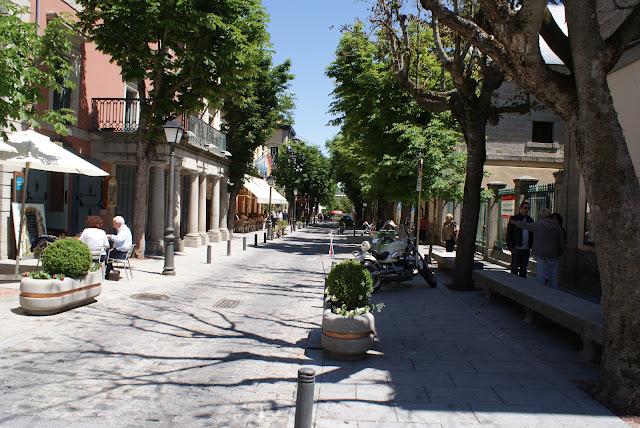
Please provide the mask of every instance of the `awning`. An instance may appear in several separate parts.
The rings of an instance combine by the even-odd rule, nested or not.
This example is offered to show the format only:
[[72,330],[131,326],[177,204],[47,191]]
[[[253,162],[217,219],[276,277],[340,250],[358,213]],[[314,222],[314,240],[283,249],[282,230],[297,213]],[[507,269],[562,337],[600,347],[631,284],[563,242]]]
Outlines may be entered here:
[[[245,175],[244,187],[256,197],[257,203],[262,204],[269,204],[270,185],[265,180],[255,177]],[[273,188],[271,191],[271,203],[275,205],[285,205],[288,203],[285,197],[283,196]]]
[[538,178],[538,184],[552,184],[556,182],[553,173],[558,171],[560,168],[527,167],[522,167],[495,165],[485,165],[483,170],[490,174],[484,177],[482,183],[485,188],[488,182],[502,182],[506,184],[508,188],[512,188],[514,184],[513,180],[516,178],[526,176]]

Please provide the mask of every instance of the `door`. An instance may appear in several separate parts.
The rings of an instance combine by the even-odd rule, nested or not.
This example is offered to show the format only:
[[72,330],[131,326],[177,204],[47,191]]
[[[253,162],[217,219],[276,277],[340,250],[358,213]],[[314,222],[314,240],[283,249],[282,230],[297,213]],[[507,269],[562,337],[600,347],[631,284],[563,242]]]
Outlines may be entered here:
[[126,166],[118,165],[116,169],[116,173],[118,189],[118,198],[115,212],[124,218],[126,223],[132,227],[133,223],[133,204],[134,182],[136,170],[136,166]]

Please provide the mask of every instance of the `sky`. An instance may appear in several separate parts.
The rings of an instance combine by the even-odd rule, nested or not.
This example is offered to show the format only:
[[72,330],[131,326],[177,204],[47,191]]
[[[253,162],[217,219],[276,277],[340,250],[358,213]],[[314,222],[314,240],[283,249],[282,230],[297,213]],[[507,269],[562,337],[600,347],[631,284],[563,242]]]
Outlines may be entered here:
[[275,54],[274,63],[280,63],[286,59],[292,60],[292,71],[295,76],[291,89],[296,98],[295,120],[294,127],[298,137],[310,143],[323,147],[325,142],[338,132],[338,128],[326,125],[331,118],[328,113],[333,85],[331,79],[325,76],[325,70],[332,61],[340,36],[340,29],[343,25],[353,23],[356,17],[366,22],[369,15],[369,2],[362,0],[262,0],[271,20],[268,26]]

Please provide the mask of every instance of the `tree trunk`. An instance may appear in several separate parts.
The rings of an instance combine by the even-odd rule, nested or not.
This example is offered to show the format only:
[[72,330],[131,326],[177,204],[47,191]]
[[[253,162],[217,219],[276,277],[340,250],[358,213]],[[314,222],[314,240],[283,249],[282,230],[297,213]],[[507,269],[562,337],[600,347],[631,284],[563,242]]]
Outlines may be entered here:
[[486,158],[485,137],[486,120],[474,111],[467,111],[465,121],[465,138],[467,146],[467,159],[463,203],[460,230],[457,242],[453,289],[466,290],[474,288],[472,276],[475,251],[475,241],[480,209],[481,188],[483,176],[483,169]]
[[233,231],[236,212],[236,204],[235,202],[240,189],[236,190],[235,185],[229,194],[229,203],[227,219],[227,227],[229,231]]
[[[600,38],[597,20],[590,14],[584,12],[582,2],[571,1],[566,5],[579,107],[576,120],[569,123],[576,145],[576,153],[580,166],[590,207],[603,295],[604,328],[605,342],[600,381],[596,392],[598,397],[612,409],[622,414],[640,415],[640,296],[637,264],[640,257],[640,184],[629,153],[627,144],[616,114],[607,81],[608,48]],[[592,0],[591,9],[596,10]]]
[[148,153],[149,143],[143,134],[142,139],[137,143],[136,156],[137,165],[134,183],[134,209],[132,222],[133,224],[133,241],[136,245],[135,250],[135,257],[144,259],[146,243],[146,232],[148,205],[149,182],[150,160]]

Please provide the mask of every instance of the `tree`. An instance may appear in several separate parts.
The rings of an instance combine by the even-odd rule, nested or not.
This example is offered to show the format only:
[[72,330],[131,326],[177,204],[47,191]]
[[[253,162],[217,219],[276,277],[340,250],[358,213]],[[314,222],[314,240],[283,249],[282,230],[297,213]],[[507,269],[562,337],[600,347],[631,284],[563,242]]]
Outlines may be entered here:
[[[393,59],[395,74],[402,87],[411,94],[424,109],[434,112],[449,111],[459,124],[466,144],[467,157],[461,225],[456,254],[454,277],[454,287],[468,290],[473,284],[472,274],[475,250],[475,240],[481,200],[481,186],[484,173],[483,169],[486,158],[486,123],[497,124],[501,113],[529,111],[529,103],[511,99],[506,105],[494,105],[493,96],[504,80],[504,73],[494,61],[474,45],[473,40],[454,34],[448,34],[442,30],[439,21],[424,14],[420,6],[416,5],[414,13],[409,13],[410,8],[404,0],[378,0],[373,22],[381,28],[386,37],[388,50]],[[483,12],[474,1],[452,0],[452,6],[462,16],[482,16]],[[433,58],[437,59],[441,71],[436,75],[431,62]]]
[[76,121],[70,109],[50,110],[38,110],[38,104],[43,102],[43,90],[54,90],[61,91],[63,87],[73,87],[70,77],[72,68],[70,60],[72,28],[70,24],[62,18],[57,17],[49,21],[43,35],[39,37],[35,24],[23,21],[21,16],[29,13],[27,9],[19,7],[9,0],[0,0],[0,47],[0,77],[0,132],[5,139],[7,130],[16,130],[12,121],[26,121],[33,127],[38,127],[45,123],[52,125],[56,132],[64,135],[67,131],[66,125]]
[[[286,62],[277,66],[272,66],[271,52],[260,48],[255,53],[255,62],[250,65],[252,72],[242,79],[237,80],[234,96],[227,99],[224,104],[225,122],[223,129],[227,134],[228,149],[232,155],[229,170],[229,177],[232,183],[229,189],[231,201],[235,201],[244,183],[244,178],[254,167],[252,162],[255,149],[265,143],[278,123],[291,119],[291,111],[293,107],[292,98],[288,93],[289,82],[293,77],[290,73],[290,61]],[[236,207],[235,202],[229,205],[228,226],[232,231]]]
[[[607,81],[607,77],[629,43],[640,36],[640,4],[636,3],[619,12],[621,24],[609,36],[601,33],[596,0],[564,0],[568,37],[557,25],[544,0],[528,0],[520,2],[480,0],[484,13],[482,19],[462,15],[446,7],[439,0],[421,0],[422,5],[451,30],[473,41],[474,45],[488,55],[519,84],[563,118],[568,123],[571,143],[575,148],[591,211],[603,297],[605,343],[600,383],[594,392],[613,409],[626,414],[640,414],[640,341],[637,333],[640,329],[638,281],[635,265],[640,257],[640,186],[620,124],[617,118]],[[540,36],[566,65],[566,71],[556,70],[546,64],[541,54]]]
[[328,158],[323,155],[319,148],[310,145],[300,140],[296,140],[279,150],[275,174],[277,182],[285,187],[286,197],[290,200],[294,200],[293,190],[297,189],[300,196],[308,199],[309,209],[307,216],[308,221],[312,209],[317,209],[319,204],[328,205],[335,193],[335,184],[332,179],[331,166]]
[[[416,196],[417,160],[420,155],[425,159],[424,177],[423,181],[425,196],[444,197],[448,199],[459,199],[459,191],[447,192],[446,189],[459,189],[464,168],[459,161],[464,157],[456,147],[460,142],[460,135],[455,122],[446,114],[434,114],[426,110],[415,101],[411,95],[404,92],[394,75],[391,61],[379,39],[373,41],[365,34],[363,25],[358,22],[351,28],[344,31],[333,61],[326,72],[335,82],[331,112],[338,116],[334,124],[341,125],[341,134],[328,144],[337,181],[343,182],[346,194],[354,201],[356,214],[362,213],[362,201],[379,200],[384,206],[384,201],[401,201],[415,204]],[[443,179],[448,179],[451,187],[443,186]],[[445,171],[449,173],[446,177],[441,173]],[[450,174],[454,170],[459,174]]]
[[264,45],[266,15],[259,0],[223,0],[207,4],[199,0],[144,0],[132,2],[127,0],[79,0],[82,9],[78,14],[81,27],[101,51],[109,55],[120,68],[124,80],[136,82],[140,100],[140,115],[136,153],[137,167],[134,186],[135,199],[133,231],[137,257],[144,257],[150,163],[158,145],[165,144],[162,127],[166,121],[181,115],[201,111],[207,101],[211,107],[219,106],[224,98],[234,95],[226,92],[235,80],[253,69],[247,65],[251,63],[256,49]]

